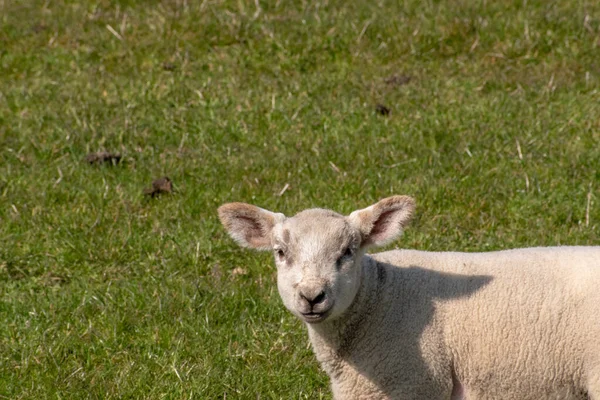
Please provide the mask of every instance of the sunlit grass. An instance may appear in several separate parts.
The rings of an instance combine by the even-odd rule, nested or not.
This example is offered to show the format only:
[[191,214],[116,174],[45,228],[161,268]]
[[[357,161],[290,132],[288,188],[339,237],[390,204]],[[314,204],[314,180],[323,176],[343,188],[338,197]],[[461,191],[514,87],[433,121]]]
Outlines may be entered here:
[[[327,380],[314,359],[303,328],[279,303],[270,256],[239,250],[220,227],[214,210],[225,201],[244,201],[289,214],[317,205],[347,213],[391,194],[410,194],[418,200],[417,219],[397,246],[435,250],[487,250],[522,246],[599,243],[598,164],[600,157],[600,4],[594,1],[406,1],[402,2],[108,1],[76,2],[0,1],[0,319],[0,396],[15,398],[330,398]],[[161,175],[174,181],[175,193],[150,200],[142,191]],[[99,149],[122,153],[119,165],[88,165],[84,156]],[[377,103],[392,110],[387,117],[376,114]]]

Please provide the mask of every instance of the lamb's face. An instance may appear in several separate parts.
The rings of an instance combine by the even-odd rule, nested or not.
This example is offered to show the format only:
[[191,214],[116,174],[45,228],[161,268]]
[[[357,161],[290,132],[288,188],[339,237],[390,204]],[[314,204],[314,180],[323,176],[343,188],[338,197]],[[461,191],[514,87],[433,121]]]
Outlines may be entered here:
[[278,278],[278,290],[285,306],[306,323],[317,323],[340,316],[349,307],[357,293],[360,282],[360,259],[362,255],[360,248],[360,232],[348,222],[345,217],[328,210],[314,209],[304,211],[275,225],[272,232],[272,243]]
[[379,246],[390,242],[400,235],[405,224],[409,221],[414,209],[414,200],[407,196],[392,196],[364,209],[358,210],[345,217],[331,211],[319,209],[306,210],[291,218],[246,203],[227,203],[218,208],[219,218],[233,239],[242,246],[262,250],[273,250],[277,267],[279,291],[285,305],[289,310],[308,323],[316,323],[343,315],[354,299],[361,283],[361,270],[360,261],[366,248],[370,246]]

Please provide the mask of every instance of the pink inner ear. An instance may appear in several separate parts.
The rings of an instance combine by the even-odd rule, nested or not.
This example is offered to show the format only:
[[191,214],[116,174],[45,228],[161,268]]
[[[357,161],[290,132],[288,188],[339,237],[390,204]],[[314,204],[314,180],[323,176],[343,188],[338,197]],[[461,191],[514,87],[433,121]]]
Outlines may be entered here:
[[256,219],[244,216],[237,216],[238,219],[241,226],[243,226],[244,237],[247,242],[253,245],[262,246],[265,244],[264,232],[262,226]]
[[394,220],[393,216],[398,210],[390,210],[382,213],[375,222],[369,236],[373,242],[385,240],[389,237],[390,233]]

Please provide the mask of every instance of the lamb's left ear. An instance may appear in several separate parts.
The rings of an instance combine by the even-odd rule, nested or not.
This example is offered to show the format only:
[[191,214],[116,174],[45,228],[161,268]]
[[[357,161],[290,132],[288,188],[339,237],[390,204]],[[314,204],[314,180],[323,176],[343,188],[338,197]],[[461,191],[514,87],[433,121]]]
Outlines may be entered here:
[[221,206],[218,210],[219,218],[231,237],[242,246],[252,248],[259,250],[270,250],[272,247],[271,237],[274,226],[285,219],[284,215],[280,213],[275,213],[258,207],[253,205],[242,203],[228,203]]
[[412,217],[415,207],[415,200],[408,196],[394,196],[384,199],[375,204],[363,209],[352,212],[348,217],[349,222],[357,228],[358,228],[362,235],[361,247],[371,246],[369,245],[381,246],[391,242],[402,234],[404,228]]

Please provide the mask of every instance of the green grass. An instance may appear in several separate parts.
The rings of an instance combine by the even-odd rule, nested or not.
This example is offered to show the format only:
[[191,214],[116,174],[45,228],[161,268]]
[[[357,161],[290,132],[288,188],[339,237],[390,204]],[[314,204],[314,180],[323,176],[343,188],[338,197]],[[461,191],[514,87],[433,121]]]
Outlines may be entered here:
[[[269,2],[239,1],[0,1],[0,341],[0,398],[21,399],[138,398],[201,399],[330,398],[327,380],[313,358],[303,326],[284,310],[277,293],[270,256],[239,250],[220,227],[214,210],[225,201],[244,201],[289,214],[315,205],[348,213],[391,194],[410,194],[418,200],[418,217],[396,246],[432,250],[486,250],[537,245],[600,244],[600,181],[600,3],[596,1],[482,1],[450,0]],[[116,167],[87,165],[83,160],[87,153],[104,149],[123,153],[124,161]],[[151,200],[141,194],[154,178],[165,175],[173,180],[177,193]],[[387,118],[374,113],[378,102],[391,108]],[[411,77],[406,84],[385,83],[393,75]]]

